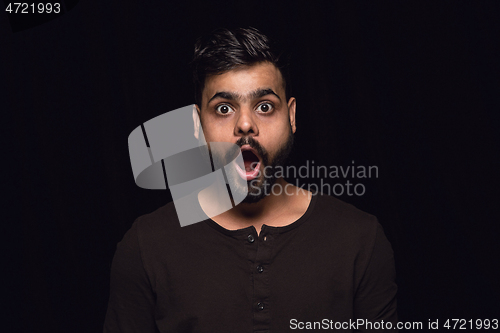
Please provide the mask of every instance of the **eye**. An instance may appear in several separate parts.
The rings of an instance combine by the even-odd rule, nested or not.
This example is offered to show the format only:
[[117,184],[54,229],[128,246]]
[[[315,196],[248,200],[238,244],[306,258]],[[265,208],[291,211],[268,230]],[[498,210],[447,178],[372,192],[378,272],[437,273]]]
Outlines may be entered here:
[[232,110],[231,107],[226,104],[222,104],[216,107],[217,114],[218,113],[224,115],[225,115],[229,114]]
[[262,113],[268,113],[273,110],[273,105],[271,103],[265,102],[267,103],[263,103],[258,106],[257,110]]

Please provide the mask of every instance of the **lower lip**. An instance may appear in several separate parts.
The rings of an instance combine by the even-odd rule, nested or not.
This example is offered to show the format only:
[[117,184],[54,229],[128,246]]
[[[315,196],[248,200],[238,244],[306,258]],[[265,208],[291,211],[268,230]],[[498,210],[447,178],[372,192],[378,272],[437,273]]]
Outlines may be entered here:
[[241,177],[247,181],[249,181],[254,179],[258,176],[260,168],[260,162],[258,162],[258,163],[254,169],[250,171],[245,171],[241,169],[239,165],[236,164],[236,169],[238,173]]

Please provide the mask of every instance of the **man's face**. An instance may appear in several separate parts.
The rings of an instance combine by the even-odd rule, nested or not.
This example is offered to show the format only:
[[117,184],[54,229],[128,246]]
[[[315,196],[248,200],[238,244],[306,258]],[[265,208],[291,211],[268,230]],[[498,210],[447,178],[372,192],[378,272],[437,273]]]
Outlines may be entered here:
[[280,71],[271,63],[264,62],[249,66],[242,66],[222,74],[207,77],[202,95],[201,111],[198,105],[198,110],[206,142],[229,142],[240,146],[245,164],[245,171],[236,165],[233,172],[228,172],[228,177],[240,177],[246,180],[249,192],[244,202],[256,202],[269,193],[269,187],[273,185],[276,166],[282,166],[291,149],[295,128],[295,98],[286,99],[283,81]]

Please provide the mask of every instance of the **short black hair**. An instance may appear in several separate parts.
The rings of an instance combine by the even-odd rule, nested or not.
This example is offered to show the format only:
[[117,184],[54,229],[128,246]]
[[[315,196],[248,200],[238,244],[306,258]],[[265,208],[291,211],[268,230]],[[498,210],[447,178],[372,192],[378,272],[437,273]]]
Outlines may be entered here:
[[282,76],[287,101],[290,97],[291,91],[290,87],[288,65],[289,60],[273,41],[254,27],[248,28],[240,28],[234,29],[220,28],[213,31],[209,34],[201,37],[196,40],[193,58],[191,62],[195,92],[195,102],[201,109],[202,92],[204,88],[207,76],[222,74],[239,66],[246,65],[252,65],[261,62],[270,62],[278,68]]

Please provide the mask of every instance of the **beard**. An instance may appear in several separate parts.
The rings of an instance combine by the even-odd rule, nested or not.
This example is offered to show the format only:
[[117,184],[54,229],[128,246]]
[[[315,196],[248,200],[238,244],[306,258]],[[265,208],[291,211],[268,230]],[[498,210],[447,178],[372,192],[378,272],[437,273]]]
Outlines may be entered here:
[[[282,170],[292,150],[294,139],[291,124],[290,124],[288,137],[273,156],[251,136],[241,138],[233,145],[226,145],[222,143],[208,144],[208,149],[202,149],[202,155],[206,156],[205,161],[210,161],[208,155],[210,154],[215,169],[222,168],[235,158],[243,145],[248,145],[256,151],[261,159],[259,175],[255,178],[249,181],[243,181],[234,167],[226,169],[227,183],[233,186],[226,185],[233,198],[244,198],[240,203],[256,203],[271,193],[272,186],[276,183],[276,176],[278,168]],[[200,147],[205,147],[205,142],[200,136],[199,141]]]
[[[288,138],[280,147],[276,153],[271,157],[268,151],[255,140],[251,137],[240,138],[236,143],[239,147],[247,144],[252,148],[256,150],[261,159],[261,162],[259,174],[256,178],[246,182],[246,188],[242,187],[240,182],[235,181],[232,183],[238,185],[231,189],[233,193],[233,196],[244,195],[246,190],[248,193],[242,203],[257,203],[269,194],[271,193],[272,186],[276,183],[276,175],[279,168],[282,171],[285,164],[292,149],[294,140],[293,133],[290,126]],[[235,172],[228,172],[228,177],[241,177],[233,170]]]

